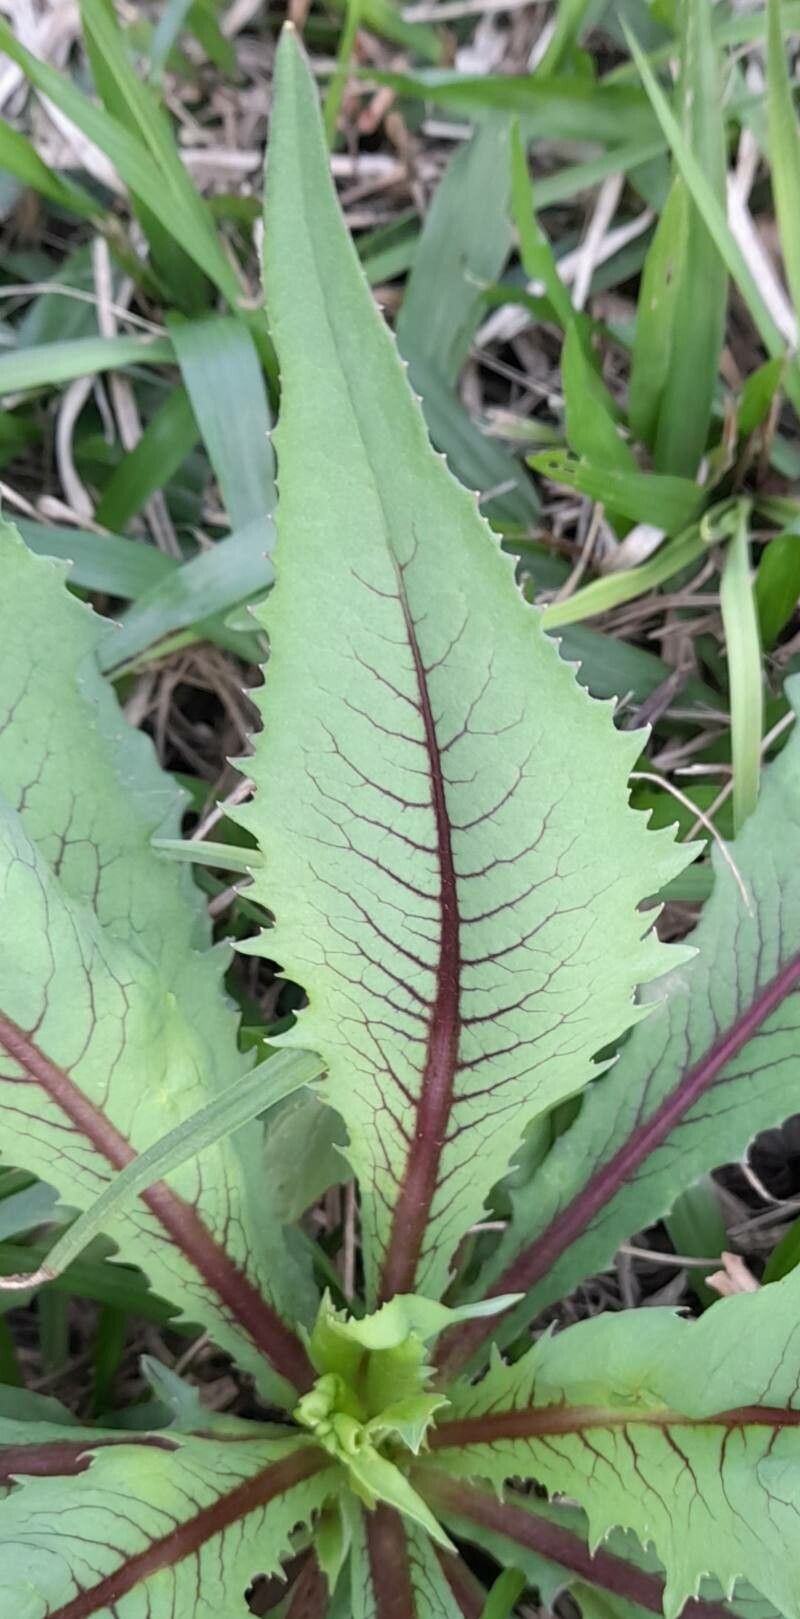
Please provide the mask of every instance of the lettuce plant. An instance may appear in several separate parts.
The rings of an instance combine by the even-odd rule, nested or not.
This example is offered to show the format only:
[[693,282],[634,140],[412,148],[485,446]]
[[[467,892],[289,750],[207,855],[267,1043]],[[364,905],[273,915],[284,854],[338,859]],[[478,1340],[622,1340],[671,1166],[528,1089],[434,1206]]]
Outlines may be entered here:
[[[211,1415],[178,1379],[149,1368],[159,1399],[151,1425],[82,1425],[54,1402],[13,1391],[0,1402],[0,1619],[236,1619],[257,1576],[280,1576],[284,1619],[471,1619],[508,1614],[525,1582],[547,1603],[568,1586],[587,1615],[800,1613],[800,1567],[795,1551],[800,1493],[800,1284],[797,1277],[716,1303],[694,1324],[661,1309],[607,1315],[531,1339],[528,1323],[609,1261],[622,1240],[668,1211],[681,1189],[797,1108],[800,956],[800,746],[790,739],[735,847],[735,872],[724,859],[691,950],[659,944],[643,904],[680,870],[688,855],[629,808],[626,785],[641,739],[619,734],[545,637],[469,496],[432,452],[392,341],[363,281],[333,194],[312,81],[291,30],[280,43],[266,201],[265,274],[269,314],[282,372],[278,583],[263,614],[271,649],[252,771],[258,791],[242,817],[263,851],[252,890],[276,921],[253,945],[307,991],[308,1007],[261,1069],[242,1056],[198,890],[150,844],[177,834],[181,804],[143,739],[127,729],[94,658],[104,624],[64,590],[61,574],[4,529],[1,771],[4,925],[0,950],[0,1093],[4,1156],[56,1186],[65,1209],[83,1211],[64,1243],[101,1228],[185,1322],[200,1324],[254,1383],[265,1420]],[[363,1260],[354,1297],[319,1295],[305,1244],[282,1229],[264,1183],[261,1129],[241,1126],[307,1082],[346,1127],[346,1168],[358,1186]],[[506,1217],[500,1237],[474,1231],[500,1185]],[[12,1285],[40,1286],[60,1268],[56,1255]],[[519,1575],[486,1592],[499,1562]]]

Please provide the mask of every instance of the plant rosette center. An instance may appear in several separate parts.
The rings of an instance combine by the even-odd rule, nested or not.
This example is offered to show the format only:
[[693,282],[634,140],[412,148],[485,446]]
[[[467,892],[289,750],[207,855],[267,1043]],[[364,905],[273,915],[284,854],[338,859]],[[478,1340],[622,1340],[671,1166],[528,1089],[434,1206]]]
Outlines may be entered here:
[[[432,1369],[428,1362],[427,1343],[446,1328],[474,1313],[474,1305],[454,1310],[432,1300],[409,1295],[398,1295],[374,1314],[358,1319],[336,1311],[326,1295],[308,1341],[309,1356],[318,1376],[313,1388],[300,1399],[293,1416],[344,1469],[353,1493],[370,1508],[383,1501],[424,1526],[441,1545],[450,1545],[446,1536],[408,1480],[405,1469],[419,1452],[436,1413],[449,1403],[445,1394],[430,1389]],[[492,1314],[508,1306],[507,1298],[490,1301]]]

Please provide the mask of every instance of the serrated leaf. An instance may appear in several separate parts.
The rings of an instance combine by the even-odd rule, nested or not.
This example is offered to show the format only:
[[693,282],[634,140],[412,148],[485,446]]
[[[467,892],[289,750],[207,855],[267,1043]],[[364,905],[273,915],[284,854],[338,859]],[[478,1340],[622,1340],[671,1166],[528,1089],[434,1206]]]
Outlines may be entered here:
[[800,1611],[800,1574],[781,1552],[790,1534],[800,1476],[800,1339],[797,1328],[798,1283],[794,1276],[770,1289],[718,1302],[695,1324],[659,1310],[606,1316],[541,1340],[514,1366],[497,1361],[480,1384],[464,1383],[450,1390],[451,1406],[428,1439],[435,1464],[460,1477],[478,1477],[500,1484],[511,1475],[534,1479],[551,1493],[576,1499],[588,1514],[592,1546],[597,1546],[613,1528],[632,1529],[644,1547],[651,1541],[666,1570],[664,1612],[672,1619],[709,1573],[728,1591],[744,1575],[790,1619]]
[[[640,741],[615,735],[610,719],[582,692],[514,588],[510,570],[470,499],[431,452],[388,332],[376,311],[334,200],[311,80],[292,35],[281,41],[268,182],[265,269],[272,328],[283,366],[282,414],[277,436],[280,483],[280,580],[263,620],[270,628],[271,657],[252,772],[259,794],[241,818],[260,840],[266,860],[252,889],[278,919],[260,946],[309,992],[310,1006],[286,1040],[320,1051],[330,1068],[324,1093],[349,1126],[351,1162],[359,1177],[370,1295],[444,1290],[454,1249],[507,1164],[527,1120],[587,1081],[594,1054],[636,1020],[631,993],[668,959],[635,908],[687,858],[627,808],[625,782]],[[598,870],[594,826],[604,825],[604,865]],[[292,727],[274,722],[290,703]]]
[[49,1461],[47,1440],[41,1439],[25,1453],[37,1452],[42,1475],[25,1480],[3,1504],[0,1520],[0,1611],[30,1619],[111,1619],[136,1619],[144,1611],[153,1619],[236,1619],[248,1610],[244,1596],[256,1573],[275,1573],[290,1550],[290,1534],[298,1524],[307,1524],[337,1486],[338,1470],[323,1453],[303,1440],[261,1437],[264,1431],[253,1425],[244,1437],[155,1436],[105,1445],[102,1437],[90,1465],[86,1436],[81,1437],[82,1452],[67,1436],[50,1444],[50,1454],[60,1442],[61,1454],[44,1476]]
[[[0,677],[5,724],[0,736],[1,829],[6,925],[0,949],[0,1047],[3,1052],[4,1154],[53,1183],[70,1207],[84,1209],[127,1162],[216,1096],[250,1065],[237,1051],[235,1018],[221,991],[225,953],[212,949],[203,901],[186,868],[161,861],[148,847],[153,832],[179,832],[181,797],[155,764],[149,741],[128,729],[93,660],[106,625],[64,590],[62,568],[34,557],[6,524],[0,532],[4,583]],[[255,1205],[260,1178],[258,1139],[242,1130],[143,1195],[129,1212],[109,1222],[108,1233],[190,1320],[202,1322],[258,1378],[269,1383],[270,1341],[280,1361],[281,1389],[311,1374],[302,1346],[281,1318],[298,1298],[281,1231],[261,1228]]]
[[[619,1243],[667,1213],[684,1187],[715,1166],[739,1158],[758,1131],[778,1123],[798,1108],[797,1031],[800,1020],[800,737],[795,733],[764,777],[758,808],[729,850],[735,869],[714,849],[714,890],[692,939],[698,953],[689,970],[679,969],[653,991],[662,1000],[641,1029],[634,1031],[612,1070],[586,1094],[578,1119],[558,1141],[537,1173],[535,1188],[516,1193],[514,1220],[475,1293],[527,1287],[527,1299],[502,1326],[510,1332],[554,1300],[568,1294],[582,1278],[609,1265]],[[457,1360],[476,1348],[486,1333],[478,1322],[459,1329],[448,1353]],[[797,681],[786,686],[789,699],[800,708]]]

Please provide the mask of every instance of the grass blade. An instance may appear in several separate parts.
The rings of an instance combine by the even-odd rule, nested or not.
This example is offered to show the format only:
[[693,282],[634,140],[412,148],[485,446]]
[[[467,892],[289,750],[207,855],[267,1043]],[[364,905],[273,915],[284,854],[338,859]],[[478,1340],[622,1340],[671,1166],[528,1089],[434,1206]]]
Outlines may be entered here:
[[704,555],[705,545],[698,529],[694,527],[661,548],[653,558],[633,569],[620,570],[594,581],[565,600],[552,602],[542,610],[542,619],[547,630],[581,622],[585,619],[611,610],[657,587]]
[[796,314],[800,319],[800,140],[783,40],[788,37],[784,30],[780,0],[767,0],[767,113],[773,193],[787,282]]
[[143,201],[167,232],[180,242],[186,252],[218,288],[229,303],[236,306],[242,291],[239,280],[204,212],[200,198],[192,187],[194,201],[190,202],[182,187],[178,190],[151,155],[150,151],[127,128],[84,95],[63,75],[28,51],[16,38],[8,24],[0,17],[0,47],[23,71],[29,81],[40,94],[47,96],[72,123],[107,156],[132,192]]
[[173,343],[167,338],[145,338],[121,336],[113,338],[88,338],[68,340],[0,354],[0,397],[30,388],[53,387],[71,380],[138,363],[157,364],[174,361]]
[[696,158],[635,36],[626,26],[625,31],[629,47],[654,110],[676,162],[696,206],[746,304],[769,357],[776,357],[784,352],[783,340],[761,296],[759,289],[729,228],[725,211]]
[[[314,1053],[294,1050],[274,1053],[128,1163],[113,1178],[94,1202],[77,1218],[49,1252],[39,1271],[24,1279],[28,1286],[54,1279],[78,1258],[87,1245],[144,1191],[171,1172],[320,1076],[325,1064]],[[23,1285],[23,1278],[14,1278],[14,1286]]]
[[411,362],[412,376],[414,355],[419,354],[452,385],[458,377],[483,310],[482,287],[498,279],[510,250],[509,201],[509,130],[507,120],[495,120],[477,129],[471,140],[456,153],[438,187],[419,242],[396,328],[401,353]]
[[550,243],[537,218],[533,188],[529,172],[525,148],[520,133],[518,120],[514,120],[511,138],[511,200],[513,220],[518,234],[520,260],[529,281],[541,283],[562,327],[565,332],[573,320],[575,313],[567,290],[558,273],[556,262]]
[[[687,199],[684,252],[677,261],[670,350],[655,438],[654,459],[656,471],[693,477],[696,472],[706,447],[724,337],[727,301],[727,271],[718,240],[708,228],[694,200]],[[681,15],[681,71],[679,89],[682,136],[708,192],[724,219],[726,202],[726,153],[716,48],[712,36],[712,9],[705,0],[683,0]]]
[[139,512],[154,492],[165,487],[199,439],[200,432],[185,389],[179,386],[170,393],[152,417],[134,448],[122,458],[105,487],[95,515],[99,525],[112,529],[124,529],[133,516]]
[[272,511],[275,504],[274,461],[269,434],[271,426],[263,375],[252,336],[243,321],[232,315],[190,322],[170,318],[168,325],[187,393],[217,479],[232,529],[240,528]]
[[704,491],[689,479],[632,471],[623,471],[585,459],[580,460],[563,452],[544,451],[530,458],[530,465],[554,482],[562,483],[583,493],[634,522],[651,524],[671,534],[681,531],[698,517],[706,498]]
[[747,503],[740,501],[732,518],[732,533],[727,549],[720,590],[720,601],[726,645],[730,696],[734,829],[737,834],[757,804],[759,787],[763,722],[763,693],[760,642],[755,597],[751,576]]
[[688,197],[682,178],[675,177],[645,261],[637,307],[629,396],[629,422],[635,438],[653,449],[675,341],[675,318],[679,289],[684,279],[688,241]]
[[87,192],[73,183],[62,178],[45,163],[27,137],[4,120],[0,120],[0,168],[55,204],[76,215],[88,219],[97,219],[102,213],[102,209]]

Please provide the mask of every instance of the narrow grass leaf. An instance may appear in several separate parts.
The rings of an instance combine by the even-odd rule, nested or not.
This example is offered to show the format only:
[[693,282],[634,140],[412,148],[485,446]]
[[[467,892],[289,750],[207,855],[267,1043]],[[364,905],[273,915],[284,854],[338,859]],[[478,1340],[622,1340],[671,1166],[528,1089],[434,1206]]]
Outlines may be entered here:
[[71,584],[118,598],[133,600],[175,572],[179,565],[153,546],[113,534],[99,534],[79,529],[52,527],[20,519],[17,525],[27,546],[38,555],[53,557],[71,564],[68,577]]
[[324,1063],[313,1052],[280,1050],[242,1076],[209,1103],[194,1112],[120,1169],[96,1199],[84,1210],[49,1251],[45,1263],[24,1282],[34,1286],[59,1276],[79,1257],[88,1244],[134,1204],[140,1194],[189,1161],[319,1077],[324,1070]]
[[238,529],[273,510],[275,502],[274,461],[269,435],[271,427],[264,378],[253,338],[243,320],[233,316],[215,316],[198,322],[170,318],[168,324],[185,387],[217,479],[232,529]]
[[562,451],[544,451],[530,458],[530,465],[548,479],[579,491],[637,523],[644,522],[663,529],[669,536],[687,527],[699,514],[707,498],[704,491],[689,479],[627,470],[622,471],[588,459],[580,459]]
[[787,32],[779,0],[767,0],[767,108],[772,187],[786,277],[796,315],[800,320],[800,140],[786,55]]
[[669,373],[674,341],[674,329],[677,299],[684,275],[688,238],[688,196],[684,182],[678,175],[673,183],[646,258],[638,297],[629,394],[629,422],[635,437],[652,449],[654,444],[663,395]]
[[574,312],[567,289],[559,274],[551,245],[537,218],[533,188],[528,167],[525,147],[520,134],[519,121],[515,120],[511,137],[511,199],[513,219],[518,234],[520,259],[528,281],[541,283],[563,330],[567,329],[574,318]]
[[245,846],[201,840],[154,838],[151,844],[153,849],[169,858],[218,869],[226,869],[245,872],[263,864],[263,859],[258,849]]
[[450,108],[467,118],[484,119],[501,111],[519,114],[523,137],[617,145],[623,142],[652,142],[655,134],[653,118],[644,95],[630,87],[604,86],[575,77],[557,76],[540,80],[536,75],[471,75],[449,70],[427,70],[415,75],[369,69],[369,80],[394,89],[399,95],[417,98]]
[[124,617],[121,626],[113,626],[103,638],[98,651],[100,667],[107,673],[118,671],[148,649],[162,644],[178,631],[201,625],[266,589],[274,577],[272,566],[268,559],[274,543],[274,531],[271,519],[262,516],[225,539],[217,541],[211,548],[171,571],[140,596]]
[[239,280],[202,208],[201,200],[191,187],[195,200],[190,202],[182,187],[179,193],[146,146],[122,124],[78,90],[67,77],[36,57],[24,47],[4,20],[0,18],[0,47],[23,71],[29,81],[39,93],[49,98],[70,121],[107,156],[132,193],[142,200],[166,230],[179,240],[186,252],[218,288],[229,303],[235,306],[243,293]]
[[[670,344],[655,435],[654,462],[657,471],[694,477],[706,447],[724,337],[727,301],[727,272],[718,241],[708,227],[694,198],[685,194],[682,206],[684,235],[680,253],[673,261],[674,295],[669,310],[671,330],[662,333],[661,341]],[[712,9],[705,0],[682,0],[680,15],[681,70],[678,91],[681,133],[708,193],[724,220],[726,203],[726,152],[717,55],[712,33]]]
[[106,485],[95,513],[97,524],[113,529],[124,529],[128,523],[142,508],[153,493],[167,485],[200,437],[200,431],[185,388],[179,387],[171,391],[152,417],[134,448],[123,457]]
[[774,536],[763,550],[755,581],[755,598],[761,645],[765,652],[771,650],[782,630],[792,617],[800,600],[800,528],[796,527]]
[[748,308],[769,357],[780,355],[785,351],[782,337],[769,312],[746,262],[729,228],[725,211],[708,180],[677,120],[636,38],[626,26],[625,32],[631,52],[652,105],[691,196]]
[[760,642],[755,597],[751,574],[747,505],[743,501],[737,509],[725,560],[720,589],[720,601],[728,666],[730,698],[734,825],[737,833],[754,810],[758,801],[763,723],[763,691]]
[[545,628],[549,630],[576,623],[600,613],[604,613],[657,587],[700,558],[707,549],[698,529],[694,527],[665,545],[650,559],[636,568],[616,571],[592,582],[563,601],[555,601],[543,609],[542,617]]
[[0,355],[0,397],[32,388],[54,387],[74,379],[136,364],[161,364],[174,361],[173,345],[168,338],[146,338],[121,336],[110,338],[84,338],[46,344],[32,348],[11,351]]
[[538,64],[536,69],[539,80],[551,77],[559,70],[565,57],[574,49],[588,8],[589,0],[558,0],[553,29],[544,54]]
[[29,139],[4,120],[0,120],[0,168],[43,196],[60,208],[85,219],[98,219],[102,214],[102,208],[83,188],[62,178],[44,162]]
[[419,241],[396,327],[400,351],[410,362],[413,382],[415,355],[420,354],[451,386],[456,382],[483,311],[483,288],[499,278],[510,249],[509,200],[509,125],[504,118],[480,126],[451,161],[437,189]]

